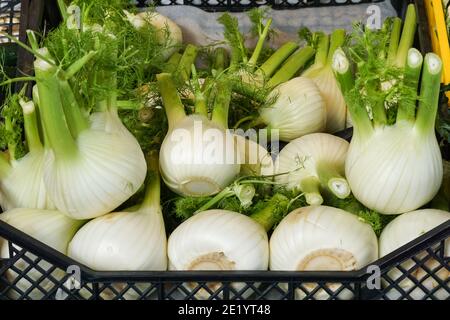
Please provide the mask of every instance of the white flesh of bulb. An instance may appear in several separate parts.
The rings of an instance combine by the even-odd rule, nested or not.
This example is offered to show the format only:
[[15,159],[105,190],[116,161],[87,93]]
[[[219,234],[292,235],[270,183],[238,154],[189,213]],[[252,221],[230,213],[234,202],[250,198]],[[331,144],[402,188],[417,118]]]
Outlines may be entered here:
[[[117,212],[108,214],[90,221],[78,231],[69,244],[68,255],[77,261],[95,270],[104,271],[163,271],[167,269],[167,241],[162,213],[160,208],[150,207],[131,211]],[[122,298],[128,300],[136,300],[142,295],[132,287],[122,294]],[[117,294],[109,289],[101,291],[101,297],[106,300],[114,299]],[[134,283],[135,287],[142,292],[146,292],[152,284],[142,283]],[[127,283],[113,283],[114,290],[120,292],[126,288]],[[79,292],[87,298],[88,292]],[[152,294],[152,290],[146,294]]]
[[346,125],[347,110],[345,101],[331,68],[324,70],[323,69],[315,75],[310,77],[318,87],[325,102],[327,119],[326,122],[326,131],[330,133],[334,133],[345,129]]

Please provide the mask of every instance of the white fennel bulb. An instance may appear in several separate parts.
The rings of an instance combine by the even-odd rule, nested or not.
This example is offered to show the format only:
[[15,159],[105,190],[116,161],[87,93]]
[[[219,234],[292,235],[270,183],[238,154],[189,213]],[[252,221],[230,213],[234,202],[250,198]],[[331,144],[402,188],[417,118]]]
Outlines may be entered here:
[[[377,91],[369,84],[366,90],[373,93],[364,97],[371,102],[370,118],[365,105],[360,101],[362,92],[354,90],[355,85],[350,70],[350,65],[342,50],[338,49],[335,54],[333,67],[345,94],[354,125],[354,132],[349,148],[345,166],[345,173],[353,194],[365,206],[384,214],[398,214],[414,210],[424,205],[431,200],[439,190],[442,180],[442,158],[435,134],[434,126],[438,104],[442,62],[437,55],[430,53],[423,58],[419,51],[413,48],[409,50],[403,86],[414,92],[417,91],[423,61],[424,65],[421,81],[420,98],[416,111],[416,95],[402,91],[398,100],[397,118],[395,124],[388,124],[386,114],[384,100],[377,95],[385,96],[385,92]],[[397,90],[400,83],[392,82],[392,90]]]
[[[22,100],[17,102],[11,99],[9,103],[20,103],[23,111],[25,132],[29,152],[25,156],[15,161],[14,154],[15,147],[10,145],[10,157],[12,157],[10,164],[2,155],[0,158],[0,204],[3,210],[7,210],[20,208],[54,209],[54,205],[49,197],[44,183],[43,176],[44,172],[43,168],[44,162],[44,148],[39,137],[37,117],[34,103],[31,101],[26,102]],[[6,118],[6,123],[10,120]]]
[[[264,228],[249,217],[239,213],[225,210],[208,210],[196,214],[178,226],[168,239],[169,270],[267,270],[269,255],[267,234]],[[204,288],[196,292],[196,297],[205,299],[211,295]],[[220,285],[216,283],[207,283],[208,287],[214,292]],[[244,284],[232,284],[235,290],[240,290]],[[242,295],[251,294],[250,289]],[[192,284],[186,284],[192,290]]]
[[277,130],[279,139],[283,141],[290,141],[306,134],[324,131],[326,124],[326,110],[325,103],[316,84],[311,80],[305,77],[297,77],[281,84],[274,89],[268,99],[276,99],[274,103],[267,107],[262,108],[260,112],[261,118],[266,125],[268,129],[272,131]]
[[[354,215],[340,209],[324,206],[309,206],[297,209],[288,214],[275,229],[270,240],[270,270],[297,271],[346,271],[357,270],[376,260],[378,256],[378,247],[377,238],[371,226],[361,221]],[[330,294],[320,288],[312,297],[316,299],[330,299]],[[351,299],[353,294],[350,290],[344,289],[336,296],[340,299]],[[331,283],[326,285],[332,291],[338,290],[341,284]],[[318,284],[311,283],[302,285],[310,291],[314,290]],[[301,300],[306,294],[302,290],[296,289],[296,297]]]
[[[0,219],[8,224],[64,254],[67,254],[67,249],[69,242],[84,222],[80,220],[75,220],[68,217],[60,212],[54,210],[30,209],[17,208],[0,214]],[[35,261],[39,258],[28,251],[25,255],[26,259],[20,259],[13,264],[21,273],[25,272],[29,280],[17,273],[11,268],[7,269],[6,277],[11,283],[17,281],[15,285],[21,292],[14,290],[10,290],[9,294],[12,298],[16,298],[28,290],[31,290],[26,296],[32,299],[42,299],[48,291],[56,290],[57,284],[46,277],[41,281],[43,276],[42,272],[35,268],[26,271],[30,265],[29,261]],[[11,256],[7,240],[0,241],[1,249],[1,257],[4,259],[14,259],[14,252]],[[44,260],[40,260],[37,264],[42,270],[49,270],[53,265]],[[65,274],[63,270],[56,269],[50,273],[56,279],[62,279]],[[37,283],[43,288],[44,292],[37,288],[30,289]],[[15,250],[20,251],[21,249],[18,245],[13,245]]]
[[[137,208],[133,208],[119,212],[113,212],[91,220],[78,231],[70,243],[68,251],[69,256],[92,269],[101,271],[140,270],[167,270],[166,240],[165,229],[160,205],[159,180],[157,171],[150,174],[145,198],[142,204]],[[156,163],[148,166],[158,167],[157,158],[150,160]]]
[[[146,194],[141,205],[119,212],[113,212],[91,220],[76,233],[68,247],[68,255],[77,261],[95,270],[102,271],[163,271],[167,269],[167,241],[164,222],[160,204],[160,182],[158,170],[158,158],[156,154],[148,155],[149,171]],[[133,289],[129,289],[123,294],[123,299],[137,299],[140,295]],[[107,290],[101,293],[103,299],[113,299],[115,294]],[[144,293],[151,285],[135,283],[136,287]],[[125,284],[115,283],[114,288],[119,291],[125,288]]]
[[[380,258],[385,256],[411,241],[445,222],[450,220],[450,213],[446,211],[431,209],[423,209],[406,213],[397,217],[384,228],[380,236],[379,242]],[[421,299],[425,299],[428,294],[432,293],[432,296],[440,300],[449,300],[450,294],[445,288],[441,288],[435,277],[445,281],[449,279],[450,275],[448,267],[430,257],[423,263],[427,268],[432,271],[432,275],[422,268],[417,268],[417,264],[411,259],[402,263],[401,267],[406,270],[411,278],[406,278],[400,281],[397,285],[410,297],[416,300]],[[394,281],[398,281],[398,278],[403,277],[403,273],[395,267],[387,273],[388,277]],[[393,287],[385,294],[391,299],[398,299],[406,296]],[[446,239],[443,254],[444,257],[450,257],[450,239]],[[417,259],[424,260],[428,254],[426,251],[416,255]],[[384,284],[387,288],[390,284],[385,280]],[[421,283],[421,287],[415,284],[416,280]]]
[[138,13],[135,15],[125,11],[126,16],[132,25],[138,30],[143,29],[149,25],[153,26],[157,31],[158,40],[166,47],[165,51],[163,53],[164,58],[167,59],[175,52],[178,51],[182,44],[183,40],[182,30],[174,21],[167,17],[157,12],[153,11],[146,11]]
[[301,75],[313,80],[317,86],[325,102],[327,119],[326,122],[326,131],[332,133],[342,130],[346,128],[347,109],[346,104],[331,66],[333,54],[335,50],[344,44],[345,36],[345,30],[336,28],[330,36],[326,35],[321,35],[319,41],[314,64]]
[[398,123],[393,126],[375,129],[371,137],[363,141],[357,136],[352,137],[346,164],[346,176],[356,198],[366,206],[385,214],[396,214],[414,210],[430,201],[439,189],[443,174],[441,153],[434,132],[430,132],[424,136],[418,128],[408,123]]
[[293,140],[284,147],[280,152],[275,162],[276,174],[275,180],[279,183],[283,184],[290,190],[298,190],[304,192],[307,203],[313,205],[320,205],[323,201],[320,191],[321,188],[327,189],[340,199],[346,198],[350,193],[350,188],[344,176],[345,162],[349,145],[347,141],[341,138],[325,133],[313,133]]
[[228,106],[231,93],[230,88],[218,91],[211,121],[206,115],[197,113],[187,116],[176,89],[170,74],[158,74],[157,78],[164,106],[169,122],[169,130],[161,145],[160,156],[160,162],[161,176],[168,187],[173,191],[181,195],[190,196],[206,196],[218,193],[233,181],[240,171],[239,153],[233,135],[227,130],[227,118]]
[[[44,182],[49,196],[59,211],[63,212],[76,219],[87,219],[100,216],[113,210],[135,193],[141,186],[145,178],[146,172],[146,165],[145,158],[135,138],[130,135],[91,129],[88,119],[84,116],[74,100],[74,95],[68,81],[64,79],[64,71],[59,69],[48,61],[39,58],[34,62],[39,98],[42,124],[47,137],[46,144],[46,157],[44,167]],[[59,96],[53,92],[60,92]]]

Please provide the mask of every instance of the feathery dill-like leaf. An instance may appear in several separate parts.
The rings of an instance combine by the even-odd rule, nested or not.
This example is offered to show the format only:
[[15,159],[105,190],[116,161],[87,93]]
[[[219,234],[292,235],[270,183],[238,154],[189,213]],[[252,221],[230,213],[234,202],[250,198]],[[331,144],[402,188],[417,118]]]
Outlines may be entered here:
[[348,97],[354,105],[358,105],[362,108],[366,108],[370,117],[372,108],[383,100],[386,111],[388,125],[395,123],[398,102],[402,99],[418,100],[417,92],[407,83],[403,82],[403,70],[390,63],[386,56],[386,52],[390,38],[390,24],[386,23],[382,29],[372,29],[366,28],[362,23],[355,23],[349,41],[349,45],[347,49],[349,58],[356,65],[355,86],[350,92]]
[[239,29],[239,24],[237,18],[232,16],[228,13],[224,13],[218,18],[218,22],[223,25],[224,29],[224,38],[228,43],[230,47],[232,52],[231,57],[232,62],[237,63],[241,62],[246,63],[247,61],[247,50],[244,44],[244,38],[242,34]]

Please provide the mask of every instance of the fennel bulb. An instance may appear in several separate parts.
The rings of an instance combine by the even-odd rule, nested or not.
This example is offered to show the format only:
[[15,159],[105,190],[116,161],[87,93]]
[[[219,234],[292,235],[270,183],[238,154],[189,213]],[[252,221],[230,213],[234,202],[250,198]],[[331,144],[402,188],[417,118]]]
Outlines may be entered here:
[[[357,270],[376,260],[378,256],[378,247],[377,238],[372,228],[367,224],[361,221],[354,215],[340,209],[324,206],[310,206],[297,209],[288,214],[275,229],[270,239],[270,270],[313,271],[346,271]],[[330,295],[325,290],[321,289],[311,296],[316,299],[328,299]],[[353,294],[349,289],[343,289],[337,296],[341,299],[351,299]],[[337,291],[342,284],[332,283],[326,285],[332,291]],[[299,300],[307,295],[300,289],[296,289],[296,296]],[[301,284],[311,292],[316,288],[316,284]]]
[[[153,153],[148,156],[148,163],[149,171],[146,194],[141,205],[133,207],[123,211],[110,213],[94,219],[90,221],[77,232],[69,244],[68,255],[77,261],[95,270],[102,271],[163,271],[167,269],[167,241],[160,203],[160,182],[158,168],[158,156]],[[123,295],[123,299],[137,299],[140,295],[135,289],[129,288]],[[103,299],[112,299],[117,295],[109,290],[104,290],[101,295]],[[135,285],[141,292],[145,292],[150,286],[149,284],[136,283]],[[125,288],[126,284],[114,283],[114,290],[121,291]]]
[[[0,154],[0,204],[3,210],[7,210],[20,208],[54,209],[53,203],[49,197],[43,179],[44,172],[43,168],[44,162],[44,148],[40,139],[37,117],[34,103],[31,101],[26,102],[21,99],[18,102],[11,98],[10,103],[18,103],[21,105],[24,117],[24,121],[25,133],[29,151],[25,156],[17,160],[14,159],[14,153],[15,147],[10,145],[10,155],[11,159],[10,163]],[[6,123],[12,119],[6,118]]]
[[313,205],[322,205],[323,199],[320,193],[320,188],[324,188],[339,198],[343,199],[350,195],[350,188],[344,176],[345,161],[349,145],[347,141],[341,138],[325,133],[313,133],[291,141],[281,151],[275,161],[276,174],[275,181],[285,185],[289,190],[296,189],[304,193],[307,203]]
[[231,93],[229,88],[225,85],[219,90],[215,100],[215,105],[211,120],[207,117],[206,106],[202,109],[198,108],[195,114],[187,116],[170,74],[158,74],[157,79],[164,106],[169,122],[169,130],[161,145],[160,156],[160,162],[161,176],[168,187],[173,191],[181,195],[190,196],[205,196],[218,193],[234,180],[240,170],[240,164],[239,155],[233,135],[227,130],[227,117],[229,101]]
[[[207,210],[215,203],[224,197],[220,194],[197,210],[195,214],[180,224],[170,236],[168,242],[169,270],[267,270],[269,258],[268,241],[267,233],[275,224],[281,220],[289,204],[289,199],[280,194],[276,194],[263,205],[261,209],[248,216],[232,211],[216,209]],[[201,289],[194,295],[199,298],[208,298],[211,294],[205,289]],[[214,291],[221,285],[214,283],[210,283],[206,285]],[[238,291],[243,288],[243,284],[233,283],[232,286]],[[247,290],[240,295],[246,297],[252,294],[251,290]],[[187,284],[192,288],[193,284]]]
[[[27,209],[17,208],[0,214],[0,219],[5,222],[43,243],[66,255],[69,242],[77,231],[85,221],[71,219],[65,215],[55,210],[31,209]],[[7,268],[6,277],[10,282],[18,281],[14,284],[21,292],[10,290],[9,293],[12,298],[17,298],[26,291],[30,290],[27,296],[33,299],[42,299],[49,291],[56,290],[57,284],[47,277],[42,278],[43,276],[42,272],[32,267],[26,274],[29,280],[15,272],[12,268]],[[19,259],[14,263],[14,267],[23,272],[28,269],[31,263],[36,261],[39,258],[30,252],[27,252],[24,257]],[[10,253],[7,240],[0,241],[1,246],[0,250],[2,259],[14,259],[14,255],[20,254],[21,247],[13,245],[14,249],[19,253]],[[50,273],[53,278],[58,280],[63,278],[66,273],[62,270],[57,268]],[[50,269],[53,265],[44,260],[40,260],[37,264],[41,269],[46,271]],[[43,288],[44,292],[37,288],[30,289],[37,283]]]
[[69,256],[83,264],[95,270],[106,271],[135,270],[166,270],[167,265],[165,228],[160,205],[160,192],[157,156],[149,156],[149,168],[151,172],[144,201],[138,208],[134,207],[121,212],[113,212],[91,220],[76,233],[69,245],[68,252]]
[[[345,174],[355,197],[367,207],[385,214],[398,214],[417,209],[431,200],[439,190],[443,175],[441,154],[434,131],[434,126],[438,104],[442,63],[437,55],[430,53],[423,58],[416,49],[409,49],[403,84],[393,83],[392,90],[398,90],[400,84],[409,91],[405,93],[401,92],[398,102],[397,121],[392,125],[387,124],[384,100],[385,93],[370,84],[367,90],[371,91],[371,95],[364,97],[371,103],[372,119],[370,119],[365,107],[360,103],[361,93],[351,89],[355,87],[349,68],[349,63],[341,49],[336,51],[333,65],[347,101],[354,125],[354,133],[349,148],[345,166]],[[424,60],[419,103],[416,112],[416,97],[411,91],[416,92],[423,60]]]
[[[111,211],[125,201],[139,189],[145,179],[146,165],[144,156],[134,137],[127,135],[91,129],[87,119],[82,113],[74,98],[72,90],[64,78],[64,71],[57,69],[47,51],[45,59],[38,57],[34,63],[43,127],[48,138],[46,142],[46,157],[44,167],[44,182],[48,193],[58,210],[78,219],[85,219],[97,217]],[[83,62],[93,54],[89,54],[79,60]],[[53,94],[60,91],[61,96]]]
[[[267,270],[269,257],[268,239],[267,234],[262,226],[247,216],[231,211],[217,209],[204,211],[196,214],[178,226],[170,236],[168,242],[169,270]],[[198,298],[207,299],[211,294],[205,289],[201,289],[194,295]],[[208,288],[214,292],[221,286],[216,283],[207,283]],[[238,291],[245,285],[236,283],[231,286]],[[242,294],[245,296],[251,294],[251,289]],[[192,291],[194,284],[188,284]]]
[[275,88],[269,96],[269,99],[276,98],[275,102],[269,106],[261,109],[260,114],[261,118],[269,130],[278,132],[279,139],[283,141],[290,141],[294,139],[310,133],[319,132],[325,129],[326,121],[326,108],[325,103],[316,84],[311,80],[305,77],[297,77],[281,84]]
[[[380,257],[384,257],[397,249],[450,219],[450,213],[446,211],[431,209],[423,209],[406,213],[397,217],[384,228],[379,240]],[[398,281],[397,286],[406,292],[408,296],[416,300],[420,299],[424,299],[426,295],[433,291],[432,296],[440,300],[445,300],[449,298],[450,294],[445,288],[437,289],[439,285],[435,278],[438,278],[444,281],[448,280],[450,276],[447,266],[441,264],[430,256],[423,264],[432,272],[430,274],[422,268],[417,268],[417,263],[410,259],[402,263],[401,267],[407,271],[410,275],[401,281],[396,280],[404,276],[403,272],[394,267],[386,275],[394,281]],[[389,299],[399,299],[403,294],[393,287],[391,289],[388,282],[384,281],[385,287],[390,288],[386,294]],[[444,258],[450,256],[450,239],[446,239],[443,254]],[[416,255],[416,259],[423,261],[428,256],[427,251]],[[424,289],[415,284],[414,281],[420,282]],[[408,277],[412,277],[412,280]]]
[[333,54],[335,50],[344,44],[345,36],[345,30],[339,29],[333,31],[330,38],[328,35],[320,35],[318,46],[314,64],[301,75],[307,77],[313,80],[317,86],[325,102],[327,119],[326,122],[326,131],[332,133],[340,131],[346,128],[347,107],[343,96],[340,90],[339,85],[335,78],[333,70],[331,66]]

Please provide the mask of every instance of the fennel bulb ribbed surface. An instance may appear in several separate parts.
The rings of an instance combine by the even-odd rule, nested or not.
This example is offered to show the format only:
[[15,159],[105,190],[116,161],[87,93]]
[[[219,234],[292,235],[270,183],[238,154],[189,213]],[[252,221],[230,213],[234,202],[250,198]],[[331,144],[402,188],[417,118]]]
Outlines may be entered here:
[[[146,166],[144,154],[133,136],[91,129],[88,123],[78,106],[72,106],[69,98],[74,96],[68,81],[63,81],[59,73],[63,72],[50,62],[38,58],[34,63],[38,91],[42,124],[47,138],[45,143],[46,153],[44,168],[44,182],[49,196],[58,210],[67,214],[76,219],[87,219],[97,217],[113,210],[135,193],[141,186],[145,178]],[[44,48],[40,50],[48,56],[48,51]],[[89,58],[93,54],[89,54],[85,57]],[[54,91],[61,92],[59,96]]]
[[90,221],[78,231],[70,243],[68,253],[70,257],[95,270],[108,271],[166,270],[167,266],[166,247],[166,238],[162,214],[159,208],[149,208],[145,210],[116,212],[96,218]]
[[71,257],[95,270],[105,271],[136,270],[166,270],[167,266],[166,242],[167,242],[160,202],[160,186],[157,155],[152,153],[149,157],[149,166],[151,173],[148,178],[146,195],[140,206],[119,212],[113,212],[90,221],[76,233],[69,245],[68,253]]
[[16,208],[54,209],[55,207],[48,195],[43,179],[44,172],[43,168],[44,160],[44,149],[30,152],[22,158],[12,163],[11,170],[5,177],[0,180],[0,200],[2,209],[6,211]]
[[[397,249],[450,219],[450,212],[433,209],[423,209],[406,213],[397,217],[384,228],[379,240],[380,257],[383,257]],[[401,280],[397,285],[406,292],[412,299],[424,299],[426,294],[434,290],[440,284],[433,278],[435,277],[445,281],[449,279],[450,275],[449,271],[445,266],[441,266],[436,260],[431,257],[426,258],[428,254],[426,251],[416,255],[416,258],[424,261],[424,265],[431,271],[431,274],[422,268],[418,268],[416,263],[410,259],[402,263],[400,267],[404,268],[413,279],[419,281],[423,287],[427,290],[426,292],[412,280],[408,278]],[[449,292],[442,288],[433,293],[434,297],[441,300],[447,300],[450,296]],[[395,282],[399,277],[403,277],[403,273],[397,268],[394,268],[386,275]],[[387,291],[388,298],[393,299],[398,299],[405,295],[394,288]],[[446,257],[450,256],[450,238],[445,241],[443,256]],[[388,281],[384,281],[385,286],[389,285]]]
[[[340,209],[324,206],[309,206],[297,209],[288,214],[275,229],[270,240],[270,270],[299,271],[344,271],[357,270],[376,260],[378,256],[378,247],[377,238],[371,226],[361,221],[354,215]],[[326,299],[331,297],[325,290],[321,289],[314,294],[314,299]],[[354,295],[350,290],[344,289],[337,295],[341,299],[349,299]],[[332,291],[337,290],[341,285],[331,283],[326,286]],[[296,289],[296,298],[302,298],[306,295],[302,290]],[[314,290],[318,284],[303,284],[310,291]]]
[[326,131],[332,133],[345,129],[347,113],[346,104],[330,66],[330,69],[321,70],[315,74],[313,73],[307,77],[312,79],[317,86],[324,100],[326,108]]
[[326,110],[325,103],[316,84],[311,80],[305,77],[297,77],[281,84],[274,89],[269,98],[276,98],[275,102],[270,106],[261,109],[261,118],[270,130],[278,130],[279,139],[283,141],[290,141],[309,133],[319,132],[325,130],[326,120]]
[[135,193],[141,186],[145,179],[146,165],[144,157],[134,138],[129,139],[122,135],[93,130],[88,130],[81,133],[77,140],[78,153],[76,158],[66,161],[59,161],[52,150],[48,150],[44,170],[44,181],[51,198],[58,209],[77,219],[88,219],[102,215],[113,210]]

